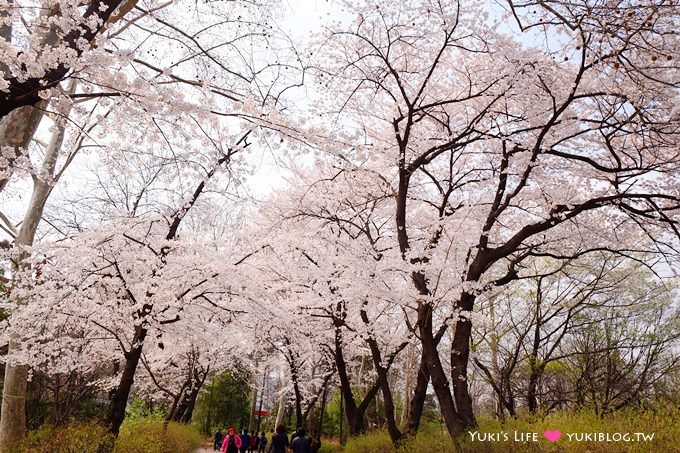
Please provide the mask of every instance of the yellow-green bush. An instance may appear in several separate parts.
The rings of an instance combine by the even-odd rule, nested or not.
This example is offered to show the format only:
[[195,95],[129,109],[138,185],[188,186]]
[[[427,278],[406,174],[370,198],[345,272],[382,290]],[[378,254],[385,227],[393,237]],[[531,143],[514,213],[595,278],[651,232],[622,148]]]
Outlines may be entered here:
[[343,450],[346,453],[383,453],[394,450],[388,433],[383,431],[377,431],[362,436],[350,438],[347,442]]
[[54,427],[47,425],[29,433],[27,437],[6,451],[13,453],[25,452],[36,453],[97,453],[101,447],[104,451],[111,449],[114,439],[105,427],[93,422],[88,422],[59,427]]
[[121,428],[120,433],[115,445],[114,453],[192,453],[201,446],[202,438],[198,431],[192,426],[169,422],[166,427],[162,420],[141,418],[124,422]]

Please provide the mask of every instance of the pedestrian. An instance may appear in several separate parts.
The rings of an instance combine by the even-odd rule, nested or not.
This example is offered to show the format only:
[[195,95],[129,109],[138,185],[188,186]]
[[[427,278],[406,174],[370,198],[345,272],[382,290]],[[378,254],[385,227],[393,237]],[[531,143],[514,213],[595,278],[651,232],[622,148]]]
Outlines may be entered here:
[[251,431],[250,435],[249,448],[249,452],[252,453],[256,453],[259,442],[259,439],[255,432]]
[[228,434],[224,438],[222,442],[221,453],[238,453],[242,445],[241,438],[237,435],[234,427],[230,427],[228,430]]
[[245,428],[241,430],[241,440],[242,444],[240,448],[240,452],[243,453],[247,453],[248,450],[250,446],[250,437],[247,432]]
[[268,442],[266,435],[266,434],[263,430],[259,439],[258,453],[265,453],[265,448]]
[[303,428],[298,426],[295,431],[292,435],[290,441],[292,442],[299,434],[299,430]]
[[313,431],[311,435],[310,442],[310,453],[316,453],[320,450],[321,444],[320,438],[319,434],[315,431]]
[[285,427],[282,425],[278,425],[276,428],[276,434],[273,435],[271,441],[268,451],[268,453],[286,453],[286,451],[289,446],[288,438],[285,432]]
[[215,451],[219,451],[221,447],[223,438],[223,434],[220,429],[218,429],[214,436],[214,449]]
[[305,437],[305,429],[301,427],[296,431],[297,435],[291,443],[290,447],[293,453],[310,453],[310,440]]

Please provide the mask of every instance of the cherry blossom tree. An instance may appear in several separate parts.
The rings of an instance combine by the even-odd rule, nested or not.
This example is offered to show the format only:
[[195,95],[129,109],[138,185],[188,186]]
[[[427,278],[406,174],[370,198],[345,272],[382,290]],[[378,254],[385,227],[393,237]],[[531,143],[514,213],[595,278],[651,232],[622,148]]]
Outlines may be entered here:
[[[186,143],[213,148],[230,147],[245,133],[280,101],[278,95],[292,79],[286,76],[272,77],[271,73],[280,72],[286,45],[278,47],[280,63],[270,64],[269,55],[260,55],[255,59],[245,56],[241,47],[273,40],[273,26],[264,3],[240,2],[227,8],[209,4],[200,13],[206,22],[188,24],[184,19],[188,3],[166,11],[170,3],[154,3],[147,8],[128,1],[123,5],[92,5],[85,11],[75,8],[69,12],[64,5],[49,5],[42,10],[63,13],[22,17],[21,10],[31,11],[28,5],[9,9],[2,22],[6,24],[2,50],[7,56],[6,78],[2,87],[4,114],[0,145],[5,145],[0,163],[0,189],[5,188],[11,176],[19,170],[19,177],[31,174],[37,182],[35,203],[28,207],[22,229],[28,233],[22,235],[8,216],[3,215],[4,230],[17,238],[16,247],[31,245],[52,188],[79,150],[89,147],[105,150],[110,154],[96,157],[110,163],[127,154],[145,155],[143,150],[133,150],[135,146],[149,145],[156,153],[161,143],[168,147],[166,156],[188,149]],[[17,396],[2,399],[6,407],[0,425],[0,441],[9,441],[23,435],[23,410],[27,367],[9,365],[5,382],[6,394]],[[39,124],[46,109],[57,125],[56,141],[49,145],[42,176],[32,164],[33,155],[41,153]],[[210,179],[215,173],[214,164],[232,153],[224,152],[214,160],[203,153],[174,160],[175,165],[205,166],[201,179]],[[221,38],[229,38],[226,43],[205,49],[203,39],[215,39],[218,26]],[[181,187],[179,198],[185,203],[183,190],[199,194],[204,182],[190,187]],[[233,118],[246,119],[250,124],[245,129],[237,127]],[[20,269],[27,256],[14,255],[13,260]],[[214,117],[220,117],[221,133],[215,133]],[[170,197],[164,201],[171,206],[178,200]],[[61,170],[55,171],[57,161],[65,163]],[[70,85],[59,84],[65,78],[71,79]],[[181,51],[177,53],[177,42],[183,43]],[[65,136],[69,147],[62,149]],[[177,226],[169,228],[176,235]],[[35,85],[41,90],[28,90]]]
[[[355,16],[353,23],[333,25],[317,54],[317,79],[330,95],[321,107],[331,126],[357,135],[345,148],[327,147],[328,153],[345,158],[353,167],[376,169],[376,185],[386,181],[392,185],[397,243],[414,285],[415,320],[424,358],[449,431],[453,437],[476,424],[467,382],[474,301],[488,289],[515,281],[523,261],[533,256],[569,257],[599,249],[617,251],[622,245],[622,236],[634,243],[636,235],[649,235],[667,257],[675,253],[671,237],[676,235],[678,194],[673,175],[677,168],[677,72],[670,67],[677,54],[677,42],[664,36],[677,12],[671,7],[639,6],[648,14],[613,22],[609,15],[626,16],[626,11],[587,7],[573,9],[573,21],[562,20],[564,7],[541,10],[539,22],[547,35],[560,36],[556,46],[543,40],[527,46],[502,31],[514,24],[514,16],[492,17],[471,5],[430,2],[391,2],[379,5],[346,6]],[[450,345],[450,377],[445,371],[436,336],[449,328],[446,312],[457,312]],[[442,271],[458,281],[457,289],[444,299],[437,298],[437,283]],[[643,46],[647,39],[655,43],[652,54]],[[529,20],[514,8],[522,24]]]

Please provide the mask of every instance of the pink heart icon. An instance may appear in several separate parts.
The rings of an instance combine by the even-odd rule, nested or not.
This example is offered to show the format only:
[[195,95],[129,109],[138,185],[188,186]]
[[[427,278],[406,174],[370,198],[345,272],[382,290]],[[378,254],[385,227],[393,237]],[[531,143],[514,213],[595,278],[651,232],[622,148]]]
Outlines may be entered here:
[[553,443],[557,441],[561,436],[561,431],[559,430],[546,430],[544,433],[544,437],[548,440]]

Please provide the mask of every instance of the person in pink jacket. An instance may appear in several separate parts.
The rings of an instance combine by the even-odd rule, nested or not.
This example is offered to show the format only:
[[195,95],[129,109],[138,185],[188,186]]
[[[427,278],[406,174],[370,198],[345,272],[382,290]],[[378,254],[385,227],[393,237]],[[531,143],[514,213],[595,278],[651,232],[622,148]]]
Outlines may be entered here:
[[238,453],[239,449],[240,449],[242,444],[240,436],[236,434],[234,426],[228,429],[228,434],[224,437],[221,449],[221,453]]

